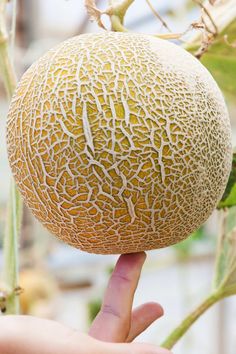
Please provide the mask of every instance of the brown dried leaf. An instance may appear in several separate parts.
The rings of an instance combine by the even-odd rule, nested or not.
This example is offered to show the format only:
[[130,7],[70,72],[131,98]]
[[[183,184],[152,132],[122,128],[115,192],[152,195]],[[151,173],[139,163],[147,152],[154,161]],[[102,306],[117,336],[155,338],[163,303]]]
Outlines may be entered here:
[[85,7],[86,7],[89,18],[93,21],[96,21],[99,27],[106,29],[101,19],[102,13],[97,7],[96,4],[96,0],[85,0]]

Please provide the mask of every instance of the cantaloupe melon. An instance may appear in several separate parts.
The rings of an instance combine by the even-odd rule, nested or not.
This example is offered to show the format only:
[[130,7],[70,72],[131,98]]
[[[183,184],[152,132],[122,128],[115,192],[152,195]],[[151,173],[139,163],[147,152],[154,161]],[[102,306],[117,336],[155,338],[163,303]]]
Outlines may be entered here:
[[26,203],[38,219],[54,234],[69,244],[89,252],[105,254],[116,253],[127,253],[164,247],[181,241],[200,226],[209,217],[222,195],[227,181],[231,165],[231,136],[229,119],[225,103],[217,84],[201,63],[183,49],[172,43],[146,35],[123,33],[104,32],[97,34],[86,34],[69,39],[48,52],[29,68],[20,81],[10,106],[7,127],[7,138],[9,158],[14,177]]

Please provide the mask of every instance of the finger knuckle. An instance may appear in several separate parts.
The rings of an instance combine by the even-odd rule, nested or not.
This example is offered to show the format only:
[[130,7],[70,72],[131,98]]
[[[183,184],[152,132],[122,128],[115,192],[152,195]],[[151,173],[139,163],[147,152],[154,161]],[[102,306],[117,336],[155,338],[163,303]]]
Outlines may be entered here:
[[112,274],[112,278],[113,280],[117,280],[121,283],[129,284],[131,281],[127,276],[121,273],[117,272],[116,272]]
[[107,304],[104,304],[101,309],[102,314],[106,314],[111,315],[118,318],[119,319],[121,318],[121,314],[111,305]]

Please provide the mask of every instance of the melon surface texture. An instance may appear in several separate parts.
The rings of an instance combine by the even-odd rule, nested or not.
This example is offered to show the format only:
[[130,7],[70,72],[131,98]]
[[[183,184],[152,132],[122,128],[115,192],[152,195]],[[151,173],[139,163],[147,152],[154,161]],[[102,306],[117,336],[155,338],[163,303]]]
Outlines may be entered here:
[[88,252],[107,254],[114,253],[127,253],[164,247],[181,241],[200,226],[210,215],[223,194],[231,167],[231,136],[229,119],[225,103],[219,88],[207,70],[193,56],[174,44],[147,35],[105,32],[98,34],[86,34],[67,40],[48,52],[29,68],[20,81],[11,103],[7,125],[7,137],[9,160],[18,187],[26,203],[38,219],[54,234],[69,244]]

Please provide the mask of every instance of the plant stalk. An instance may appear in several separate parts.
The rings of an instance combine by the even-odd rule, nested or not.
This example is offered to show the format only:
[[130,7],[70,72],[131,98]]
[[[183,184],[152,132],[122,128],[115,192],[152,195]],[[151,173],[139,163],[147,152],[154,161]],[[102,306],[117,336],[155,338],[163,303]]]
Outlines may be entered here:
[[5,88],[9,99],[10,99],[15,89],[16,85],[16,78],[15,71],[14,71],[11,59],[10,60],[8,41],[5,39],[4,41],[0,36],[0,65],[1,73]]
[[2,77],[7,94],[10,99],[15,89],[17,80],[16,81],[16,76],[14,68],[10,57],[9,50],[9,40],[7,31],[6,27],[5,14],[6,1],[4,0],[0,0],[0,68]]
[[110,19],[111,23],[111,30],[117,32],[129,32],[128,29],[125,28],[122,23],[121,18],[116,15],[111,15]]
[[126,13],[126,12],[131,5],[135,0],[126,0],[120,1],[114,0],[110,0],[110,5],[112,6],[113,12],[116,15],[122,19],[122,23],[123,21],[123,19]]
[[[8,203],[6,232],[4,239],[4,254],[3,277],[3,282],[7,289],[6,304],[6,314],[17,314],[19,311],[19,299],[17,295],[18,279],[18,236],[20,228],[22,213],[22,203],[20,195],[13,180],[11,180],[10,194]],[[5,12],[6,0],[1,0],[0,3],[0,69],[5,88],[9,99],[11,98],[15,89],[17,80],[14,68],[9,53],[9,45],[8,34],[6,29]]]
[[223,298],[224,294],[220,292],[217,292],[213,293],[209,296],[191,313],[180,323],[164,341],[161,345],[164,348],[168,349],[172,349],[173,347],[179,340],[196,321],[201,315],[213,305]]
[[20,228],[22,215],[22,204],[20,195],[13,180],[11,180],[10,195],[7,212],[8,212],[6,231],[4,241],[4,254],[3,277],[3,281],[7,288],[6,307],[6,314],[19,314],[19,299],[17,293],[17,289],[19,285],[18,268],[18,236]]
[[111,9],[111,13],[110,17],[112,29],[113,31],[122,32],[128,32],[128,30],[123,26],[124,18],[125,15],[128,9],[134,1],[135,0],[124,0],[120,2],[119,0],[110,0],[109,5],[110,3]]

